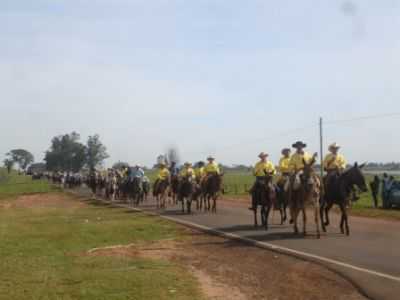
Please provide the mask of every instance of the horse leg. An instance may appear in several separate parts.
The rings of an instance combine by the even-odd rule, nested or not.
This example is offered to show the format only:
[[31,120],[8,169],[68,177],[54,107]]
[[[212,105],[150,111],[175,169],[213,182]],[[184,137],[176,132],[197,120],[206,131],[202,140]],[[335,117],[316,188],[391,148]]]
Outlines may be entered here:
[[314,209],[315,225],[316,223],[317,238],[320,239],[320,223],[319,216],[320,212],[319,203],[318,199],[317,199],[314,204],[315,209]]
[[214,196],[213,199],[213,204],[212,211],[213,213],[217,213],[217,204],[216,206],[217,200],[217,196]]
[[347,209],[345,205],[344,208],[344,218],[346,230],[346,235],[348,236],[350,235],[350,231],[348,222],[348,218]]
[[192,201],[190,197],[189,197],[187,201],[187,210],[188,214],[191,214],[191,209]]
[[307,222],[307,219],[306,210],[305,206],[302,207],[303,221],[303,235],[306,236],[307,234],[306,226]]
[[185,211],[185,205],[184,207],[185,203],[185,197],[182,197],[181,201],[182,213],[186,212]]
[[261,215],[261,222],[262,226],[264,226],[265,228],[266,224],[266,217],[265,219],[266,213],[266,209],[264,204],[263,206],[262,204],[260,213]]
[[298,209],[293,209],[292,222],[293,220],[294,228],[294,233],[297,234],[299,233],[298,228],[297,222],[299,211]]
[[254,208],[254,225],[257,229],[258,225],[257,210],[258,209],[257,204]]
[[269,214],[271,209],[271,205],[268,205],[267,208],[265,215],[265,229],[268,230],[268,222]]
[[330,203],[326,205],[325,208],[325,226],[329,226],[330,225],[329,212],[333,205],[333,203]]

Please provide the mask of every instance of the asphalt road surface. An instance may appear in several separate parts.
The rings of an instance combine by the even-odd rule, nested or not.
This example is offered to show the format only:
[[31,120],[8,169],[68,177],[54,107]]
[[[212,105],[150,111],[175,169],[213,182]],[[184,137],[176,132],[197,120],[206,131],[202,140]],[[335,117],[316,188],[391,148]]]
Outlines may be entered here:
[[332,214],[331,221],[332,225],[328,229],[328,234],[322,234],[320,241],[316,238],[312,213],[308,214],[308,234],[305,238],[301,235],[294,235],[292,226],[288,224],[282,226],[278,225],[280,218],[278,211],[272,214],[272,224],[268,232],[260,228],[256,229],[253,225],[253,213],[247,209],[248,203],[238,200],[219,200],[217,214],[198,212],[194,207],[192,215],[183,215],[179,206],[170,206],[164,211],[157,210],[154,201],[151,199],[140,206],[140,209],[150,212],[159,214],[169,219],[188,223],[188,225],[198,225],[205,229],[210,229],[258,242],[262,245],[276,248],[276,250],[313,260],[324,265],[348,278],[370,298],[375,299],[400,299],[400,222],[382,220],[358,217],[350,217],[350,227],[351,233],[350,237],[340,234],[338,215]]

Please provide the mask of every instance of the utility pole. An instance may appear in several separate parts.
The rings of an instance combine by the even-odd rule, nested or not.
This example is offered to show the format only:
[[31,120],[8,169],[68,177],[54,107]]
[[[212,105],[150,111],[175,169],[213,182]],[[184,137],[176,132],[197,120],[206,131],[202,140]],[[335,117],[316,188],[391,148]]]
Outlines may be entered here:
[[322,179],[324,175],[323,161],[324,159],[323,154],[324,156],[323,149],[323,120],[321,116],[320,118],[319,124],[320,138],[320,164],[321,168],[320,172],[321,178]]

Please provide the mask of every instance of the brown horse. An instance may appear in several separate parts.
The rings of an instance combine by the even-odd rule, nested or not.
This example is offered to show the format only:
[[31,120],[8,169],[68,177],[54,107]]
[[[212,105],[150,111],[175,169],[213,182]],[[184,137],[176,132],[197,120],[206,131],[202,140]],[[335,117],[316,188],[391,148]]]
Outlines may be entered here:
[[153,191],[153,195],[156,199],[157,204],[156,205],[158,209],[165,209],[166,207],[166,202],[169,186],[170,184],[168,179],[164,180],[157,180],[155,184],[154,185]]
[[194,178],[191,176],[186,176],[182,178],[181,177],[179,184],[178,194],[177,197],[178,201],[181,201],[182,209],[182,213],[184,213],[185,211],[185,205],[186,207],[186,213],[191,214],[191,208],[193,195],[195,188],[196,183]]
[[177,175],[173,175],[172,177],[171,175],[171,181],[169,193],[169,196],[172,202],[171,205],[176,205],[178,201],[178,194],[179,182],[179,178]]
[[[339,175],[327,180],[325,191],[320,211],[323,232],[326,232],[326,228],[330,223],[329,216],[329,212],[333,205],[335,204],[339,206],[341,211],[341,221],[340,225],[341,233],[345,234],[344,225],[346,230],[346,235],[350,235],[350,231],[348,221],[347,209],[354,186],[357,186],[362,192],[366,192],[368,190],[362,170],[365,164],[359,166],[356,162],[353,167]],[[324,211],[326,219],[324,223]]]
[[260,212],[262,224],[268,231],[268,220],[270,211],[276,201],[276,191],[274,186],[272,183],[272,176],[268,174],[262,178],[258,178],[253,189],[252,196],[253,205],[254,209],[254,224],[256,228],[258,225],[258,217],[257,219],[258,206],[262,206]]
[[300,213],[302,211],[303,219],[303,235],[306,236],[307,232],[306,226],[307,224],[307,219],[306,208],[309,203],[314,207],[314,215],[317,234],[317,238],[320,238],[320,222],[319,205],[321,185],[321,180],[315,173],[313,167],[315,160],[315,156],[309,164],[303,159],[304,168],[302,174],[295,175],[292,178],[292,184],[289,201],[291,216],[293,221],[295,234],[299,233],[297,221]]
[[[217,211],[217,207],[216,203],[221,191],[222,191],[223,178],[224,174],[211,174],[213,175],[208,175],[208,176],[205,180],[203,188],[203,192],[205,205],[204,209],[207,211],[212,211],[210,212],[216,213]],[[211,198],[213,202],[212,207],[210,202]]]

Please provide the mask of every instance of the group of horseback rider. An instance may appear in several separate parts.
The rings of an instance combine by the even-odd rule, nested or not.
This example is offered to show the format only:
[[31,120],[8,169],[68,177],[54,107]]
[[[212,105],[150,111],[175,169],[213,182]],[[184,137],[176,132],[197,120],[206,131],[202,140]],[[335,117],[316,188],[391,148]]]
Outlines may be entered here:
[[[268,159],[269,155],[263,152],[259,154],[260,161],[254,166],[253,174],[256,178],[255,183],[250,191],[252,198],[252,206],[248,208],[255,211],[257,203],[255,194],[257,190],[265,181],[266,176],[271,177],[275,176],[279,172],[276,185],[278,189],[290,190],[293,180],[297,175],[301,175],[304,168],[304,163],[308,164],[315,160],[318,154],[311,155],[304,150],[307,146],[303,141],[298,141],[291,146],[296,150],[293,154],[290,148],[285,148],[281,151],[282,156],[277,167]],[[341,147],[336,143],[334,143],[329,146],[329,154],[324,158],[323,167],[327,174],[324,179],[324,185],[327,186],[341,174],[345,169],[347,165],[345,157],[339,153]]]
[[218,164],[213,156],[206,157],[208,162],[206,165],[203,161],[197,162],[194,166],[189,162],[184,163],[183,168],[179,169],[176,164],[176,162],[171,162],[170,166],[168,166],[164,159],[158,162],[158,170],[157,177],[153,189],[153,193],[156,194],[158,190],[160,183],[165,182],[170,182],[174,178],[189,178],[194,181],[200,184],[206,181],[209,176],[214,175],[219,175],[221,172]]

